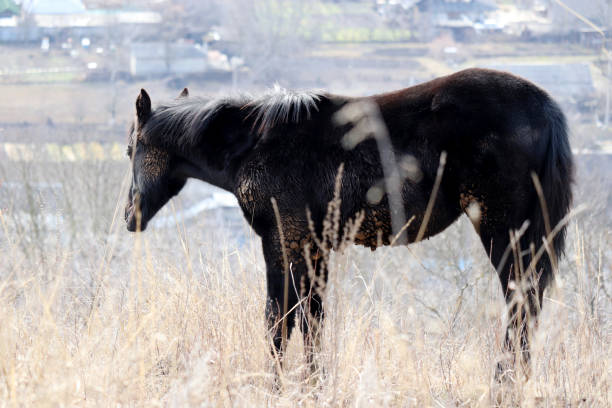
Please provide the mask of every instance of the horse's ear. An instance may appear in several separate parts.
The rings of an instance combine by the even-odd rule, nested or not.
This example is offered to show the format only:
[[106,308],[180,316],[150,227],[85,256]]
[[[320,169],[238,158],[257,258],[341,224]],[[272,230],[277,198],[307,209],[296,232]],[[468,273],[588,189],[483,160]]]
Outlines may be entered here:
[[151,114],[151,100],[149,96],[145,90],[142,88],[140,93],[136,100],[136,114],[138,121],[138,125],[141,126],[145,123]]
[[181,98],[185,98],[189,96],[189,93],[188,88],[185,87],[179,95],[178,97],[179,99]]

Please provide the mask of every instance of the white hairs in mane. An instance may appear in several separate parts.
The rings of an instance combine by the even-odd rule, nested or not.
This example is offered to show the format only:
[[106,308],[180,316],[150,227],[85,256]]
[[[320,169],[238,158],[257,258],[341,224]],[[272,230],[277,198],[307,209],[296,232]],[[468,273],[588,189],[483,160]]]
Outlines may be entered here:
[[273,89],[263,95],[256,97],[243,107],[251,110],[249,114],[255,116],[255,125],[261,133],[262,132],[278,124],[293,122],[297,122],[304,118],[309,119],[312,111],[318,109],[317,103],[321,97],[321,93],[311,92],[300,92],[288,90],[276,84]]

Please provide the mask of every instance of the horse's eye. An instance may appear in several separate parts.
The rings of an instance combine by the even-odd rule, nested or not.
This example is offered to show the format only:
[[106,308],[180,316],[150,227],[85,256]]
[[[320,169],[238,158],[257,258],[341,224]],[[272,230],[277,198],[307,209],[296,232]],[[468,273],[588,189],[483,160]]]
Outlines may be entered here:
[[131,157],[132,155],[132,147],[131,145],[127,147],[127,152],[126,152],[128,157]]

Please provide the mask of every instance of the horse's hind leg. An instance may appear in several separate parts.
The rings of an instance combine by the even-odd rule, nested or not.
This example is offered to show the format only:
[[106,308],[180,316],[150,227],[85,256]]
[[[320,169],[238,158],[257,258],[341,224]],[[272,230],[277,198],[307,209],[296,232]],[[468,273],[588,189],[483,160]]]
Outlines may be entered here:
[[[528,371],[529,353],[529,335],[537,325],[545,282],[538,281],[537,277],[531,276],[528,272],[530,258],[529,249],[521,245],[521,239],[514,243],[510,235],[516,233],[509,228],[501,228],[493,229],[485,225],[480,225],[480,234],[482,242],[490,257],[491,263],[496,268],[506,302],[508,314],[508,318],[503,350],[512,354],[512,361],[516,361],[517,355],[524,369]],[[502,361],[498,364],[497,373],[498,377],[506,370]]]

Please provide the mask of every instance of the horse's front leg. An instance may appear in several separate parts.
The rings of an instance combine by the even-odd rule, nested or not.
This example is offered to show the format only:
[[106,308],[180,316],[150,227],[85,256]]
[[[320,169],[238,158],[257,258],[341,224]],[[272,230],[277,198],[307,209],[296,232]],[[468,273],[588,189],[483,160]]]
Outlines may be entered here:
[[324,258],[318,250],[313,253],[308,252],[307,257],[306,269],[302,284],[302,298],[305,306],[300,310],[300,326],[303,336],[306,355],[311,372],[315,372],[317,368],[315,362],[315,354],[320,351],[320,341],[321,331],[324,315],[323,302],[327,281],[327,266]]
[[[296,232],[287,227],[287,235],[280,240],[276,233],[263,238],[264,257],[266,262],[267,277],[267,293],[266,316],[273,345],[273,353],[280,358],[284,353],[287,342],[295,325],[295,317],[298,316],[300,328],[304,337],[304,345],[309,365],[313,366],[313,353],[317,351],[319,343],[319,335],[323,314],[323,293],[325,289],[326,275],[325,262],[316,249],[312,250],[311,241],[308,237],[309,232],[305,231]],[[284,240],[284,252],[280,244]]]
[[289,337],[295,325],[295,317],[298,300],[297,294],[294,290],[290,290],[290,283],[296,279],[300,280],[299,271],[287,260],[287,265],[281,248],[278,240],[264,237],[262,244],[266,268],[267,297],[266,306],[266,316],[269,332],[273,346],[273,353],[275,357],[282,358]]

